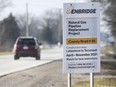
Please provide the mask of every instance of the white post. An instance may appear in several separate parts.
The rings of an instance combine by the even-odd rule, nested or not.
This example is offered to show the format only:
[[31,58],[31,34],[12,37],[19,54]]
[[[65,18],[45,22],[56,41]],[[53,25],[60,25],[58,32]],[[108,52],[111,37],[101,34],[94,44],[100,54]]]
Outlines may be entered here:
[[71,74],[69,72],[68,77],[68,87],[71,87]]
[[92,73],[90,73],[90,87],[94,87],[94,74]]

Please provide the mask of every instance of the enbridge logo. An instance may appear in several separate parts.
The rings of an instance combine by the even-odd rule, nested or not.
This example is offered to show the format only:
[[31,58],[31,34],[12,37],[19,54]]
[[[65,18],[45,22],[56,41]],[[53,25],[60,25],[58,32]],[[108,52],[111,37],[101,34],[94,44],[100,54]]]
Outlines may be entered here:
[[96,9],[91,8],[93,9],[75,9],[73,5],[71,4],[70,3],[70,7],[67,8],[66,13],[67,14],[95,14],[96,13]]

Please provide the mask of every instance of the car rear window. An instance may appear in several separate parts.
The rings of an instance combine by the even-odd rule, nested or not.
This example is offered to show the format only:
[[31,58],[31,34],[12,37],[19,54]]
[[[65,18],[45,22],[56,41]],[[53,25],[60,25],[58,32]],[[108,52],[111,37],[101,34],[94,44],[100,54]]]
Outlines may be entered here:
[[33,39],[27,38],[25,39],[24,37],[23,39],[19,39],[17,44],[20,45],[35,45],[35,40]]

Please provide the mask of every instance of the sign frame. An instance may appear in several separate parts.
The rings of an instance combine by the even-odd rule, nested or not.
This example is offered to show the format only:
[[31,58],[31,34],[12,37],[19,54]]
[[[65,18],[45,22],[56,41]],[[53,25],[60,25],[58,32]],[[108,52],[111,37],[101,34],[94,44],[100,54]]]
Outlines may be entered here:
[[63,69],[64,73],[91,73],[100,72],[100,36],[100,4],[98,3],[64,3],[63,12],[64,12],[63,17],[63,52]]

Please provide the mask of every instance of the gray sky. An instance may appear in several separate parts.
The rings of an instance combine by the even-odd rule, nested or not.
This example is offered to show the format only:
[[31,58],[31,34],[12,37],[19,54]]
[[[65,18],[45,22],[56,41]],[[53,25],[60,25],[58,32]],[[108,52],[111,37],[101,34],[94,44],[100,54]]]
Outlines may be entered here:
[[5,17],[11,12],[13,13],[13,15],[25,14],[26,10],[26,3],[28,3],[28,9],[29,13],[33,14],[37,16],[41,16],[46,10],[51,9],[58,8],[62,8],[63,7],[63,3],[70,2],[83,2],[87,0],[11,0],[13,4],[12,6],[8,8],[3,12],[1,16],[2,18]]

